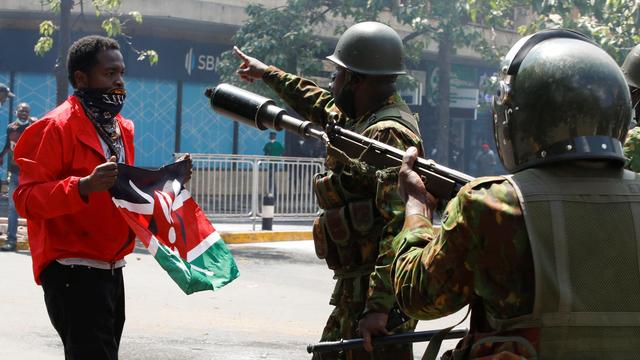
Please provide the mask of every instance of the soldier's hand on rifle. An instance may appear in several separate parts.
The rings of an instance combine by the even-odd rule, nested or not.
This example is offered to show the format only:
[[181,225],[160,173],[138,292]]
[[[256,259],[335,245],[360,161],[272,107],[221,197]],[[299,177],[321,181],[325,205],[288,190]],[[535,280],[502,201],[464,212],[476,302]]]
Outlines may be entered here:
[[266,70],[268,66],[259,60],[255,58],[249,56],[244,53],[238,48],[234,46],[233,50],[235,54],[239,57],[242,62],[238,69],[236,73],[244,80],[249,82],[253,82],[257,79],[261,79]]
[[404,155],[402,165],[399,172],[398,187],[399,193],[406,205],[405,212],[405,217],[410,215],[417,214],[424,215],[430,219],[432,218],[432,214],[437,204],[437,200],[427,191],[422,179],[412,168],[417,158],[418,150],[414,147],[409,147]]
[[391,334],[386,328],[387,323],[388,319],[388,314],[384,313],[376,312],[368,312],[359,322],[359,331],[364,341],[363,345],[366,351],[371,352],[373,351],[372,341],[372,336],[391,335]]
[[190,180],[192,176],[192,168],[193,164],[192,163],[192,159],[189,153],[186,153],[176,160],[176,162],[184,161],[188,161],[189,163],[189,171],[184,181],[183,185],[187,184]]
[[95,167],[92,173],[85,177],[81,178],[78,184],[78,190],[81,196],[85,198],[91,193],[94,192],[106,191],[113,186],[116,180],[118,172],[117,169],[116,157],[112,155],[108,161]]

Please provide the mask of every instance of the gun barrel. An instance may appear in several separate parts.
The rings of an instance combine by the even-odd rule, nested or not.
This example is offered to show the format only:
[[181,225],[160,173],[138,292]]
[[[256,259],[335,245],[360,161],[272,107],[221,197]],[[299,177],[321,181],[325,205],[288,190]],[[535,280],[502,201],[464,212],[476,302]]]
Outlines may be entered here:
[[[272,129],[278,131],[284,129],[306,137],[314,137],[341,150],[349,157],[360,160],[380,168],[401,165],[404,151],[337,126],[333,123],[325,125],[325,132],[314,128],[311,122],[298,119],[287,114],[286,110],[276,106],[273,100],[234,86],[229,84],[220,84],[214,88],[206,90],[205,94],[210,100],[210,104],[213,110],[239,122],[261,130]],[[418,158],[413,170],[424,177],[430,192],[439,199],[449,199],[456,195],[460,188],[475,178],[468,175],[438,164],[431,160]]]
[[[380,337],[375,337],[371,340],[374,347],[383,345],[420,342],[430,341],[441,330],[432,330],[430,331],[412,332]],[[313,345],[311,344],[307,346],[307,353],[318,353],[339,351],[363,347],[364,341],[361,337],[356,339],[344,340],[333,342],[323,342]],[[452,339],[461,338],[465,336],[468,330],[460,329],[458,330],[452,330],[445,335],[444,339]]]
[[285,129],[297,133],[302,136],[322,139],[323,132],[313,128],[311,122],[297,119],[287,114],[286,110],[276,106],[274,101],[270,99],[237,87],[229,84],[220,84],[214,88],[206,90],[205,94],[210,100],[210,104],[213,110],[234,120],[261,130],[272,129],[278,131]]

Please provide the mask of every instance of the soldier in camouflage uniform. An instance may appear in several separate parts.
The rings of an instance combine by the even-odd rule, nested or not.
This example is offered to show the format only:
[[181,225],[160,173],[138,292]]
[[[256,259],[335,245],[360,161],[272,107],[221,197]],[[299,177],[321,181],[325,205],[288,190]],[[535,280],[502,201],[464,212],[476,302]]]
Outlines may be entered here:
[[634,47],[627,56],[622,66],[622,69],[631,93],[632,105],[635,111],[634,113],[635,117],[634,121],[635,127],[630,130],[627,136],[624,146],[624,153],[628,160],[627,164],[627,168],[636,172],[640,172],[640,127],[637,126],[640,119],[640,43]]
[[[390,311],[396,306],[391,289],[389,274],[391,241],[403,224],[403,205],[397,192],[397,169],[376,169],[329,146],[326,161],[327,173],[315,175],[314,188],[320,207],[325,211],[314,223],[314,240],[318,257],[326,260],[329,268],[333,270],[337,281],[330,302],[335,307],[322,334],[321,341],[334,341],[353,338],[360,334],[367,340],[367,350],[371,351],[370,336],[389,334],[387,328]],[[374,22],[364,22],[352,26],[340,37],[333,55],[327,58],[337,66],[332,78],[331,91],[324,90],[308,80],[264,64],[234,49],[242,61],[238,74],[249,82],[260,78],[274,89],[294,110],[306,119],[322,126],[331,121],[344,128],[401,149],[411,146],[422,148],[417,119],[395,90],[395,79],[404,72],[402,41],[395,31],[386,25]],[[413,360],[411,345],[376,347],[373,358],[378,359]],[[371,355],[361,350],[352,350],[345,353],[323,355],[322,359],[370,359]],[[412,331],[416,322],[408,321],[395,331]]]
[[[583,35],[568,30],[550,30],[521,39],[508,53],[502,65],[500,89],[493,102],[495,139],[502,163],[512,176],[479,178],[466,185],[447,205],[440,231],[435,231],[431,222],[433,203],[417,173],[411,170],[417,154],[412,148],[407,151],[399,176],[399,190],[406,202],[404,228],[391,244],[395,253],[391,273],[396,298],[404,312],[418,319],[433,319],[453,313],[468,305],[471,311],[470,331],[454,350],[444,353],[446,359],[635,359],[640,352],[640,271],[637,255],[640,248],[640,175],[623,169],[624,159],[621,144],[630,121],[630,98],[623,75],[613,59]],[[438,348],[434,346],[425,358],[435,359]]]

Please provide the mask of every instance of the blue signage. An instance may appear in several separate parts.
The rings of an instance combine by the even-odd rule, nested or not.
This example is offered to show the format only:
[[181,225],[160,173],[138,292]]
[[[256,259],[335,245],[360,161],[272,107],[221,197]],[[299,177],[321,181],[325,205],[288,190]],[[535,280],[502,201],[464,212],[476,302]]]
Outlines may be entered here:
[[[142,36],[134,36],[131,40],[131,46],[124,41],[119,41],[127,69],[128,76],[191,81],[210,83],[216,83],[218,76],[215,70],[220,54],[232,47],[229,45],[189,42],[183,40]],[[3,46],[3,50],[0,55],[0,71],[39,72],[51,73],[54,69],[58,50],[57,38],[54,38],[54,46],[43,58],[33,53],[33,48],[39,36],[36,28],[32,30],[3,29],[0,33],[0,42]],[[137,60],[138,54],[134,48],[138,50],[147,49],[153,49],[159,54],[159,62],[152,66],[146,60],[142,61]],[[71,38],[72,42],[89,33],[73,32]]]

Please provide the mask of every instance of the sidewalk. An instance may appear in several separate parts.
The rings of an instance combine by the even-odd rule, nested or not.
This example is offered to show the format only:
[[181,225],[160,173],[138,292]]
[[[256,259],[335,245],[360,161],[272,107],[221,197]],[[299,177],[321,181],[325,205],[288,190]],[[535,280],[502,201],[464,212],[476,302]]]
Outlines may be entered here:
[[[255,223],[255,229],[250,219],[245,222],[230,222],[221,220],[215,221],[211,222],[227,244],[232,244],[255,243],[285,241],[312,240],[312,223],[309,221],[291,222],[273,222],[272,231],[261,231],[261,222]],[[19,250],[29,250],[27,234],[26,220],[21,218],[19,221],[17,237],[18,241],[17,245]],[[0,245],[5,243],[7,235],[7,217],[0,217]]]
[[280,223],[276,221],[273,225],[271,231],[265,231],[261,230],[261,223],[256,223],[254,228],[253,223],[241,223],[219,222],[215,221],[211,222],[227,244],[257,243],[264,242],[287,241],[308,240],[312,240],[312,224],[310,221],[302,222],[286,222]]

